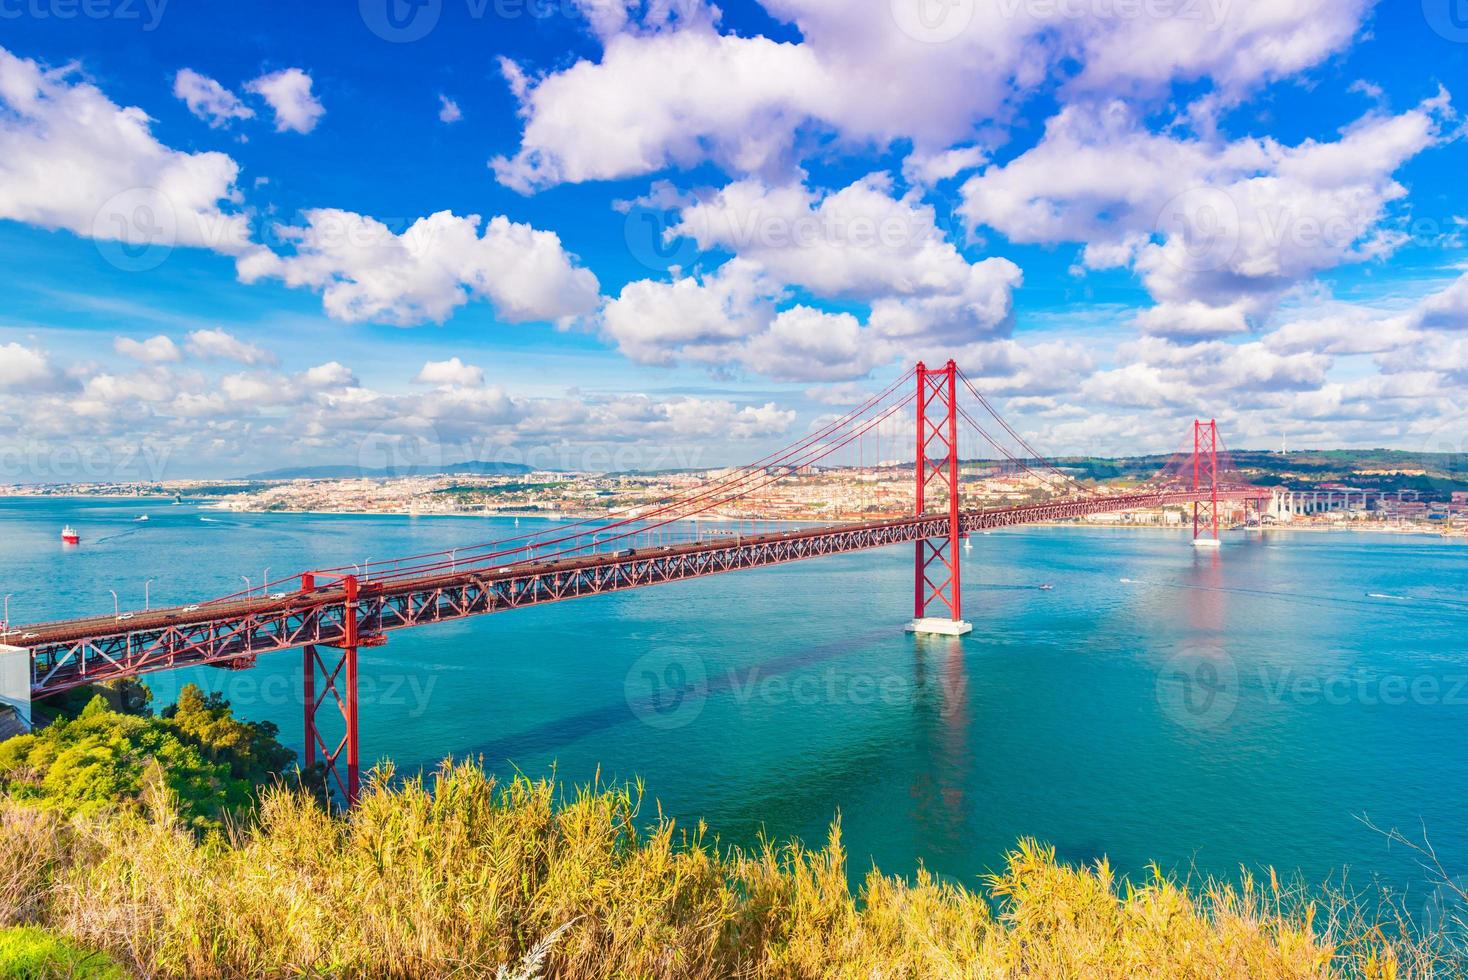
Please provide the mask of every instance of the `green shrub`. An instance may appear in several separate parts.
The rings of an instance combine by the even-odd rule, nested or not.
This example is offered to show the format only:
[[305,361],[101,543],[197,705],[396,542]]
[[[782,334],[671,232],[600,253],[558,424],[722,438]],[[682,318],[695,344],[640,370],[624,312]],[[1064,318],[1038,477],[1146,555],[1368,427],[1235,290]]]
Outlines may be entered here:
[[278,741],[278,726],[269,722],[245,722],[234,717],[228,701],[218,692],[206,695],[196,685],[188,684],[180,692],[177,703],[165,709],[162,715],[181,735],[192,740],[204,749],[210,760],[227,764],[233,777],[255,785],[267,785],[294,762],[295,753]]
[[126,980],[128,975],[117,962],[105,954],[85,950],[65,939],[39,928],[31,927],[0,928],[0,976],[22,980],[63,980],[67,978],[94,980]]
[[118,808],[139,808],[150,789],[164,788],[177,800],[180,817],[197,831],[220,826],[228,814],[247,809],[254,801],[257,788],[290,765],[295,755],[277,741],[274,725],[241,722],[232,716],[228,703],[217,695],[207,697],[193,684],[181,690],[179,704],[166,709],[162,717],[119,712],[99,692],[75,718],[62,716],[38,731],[0,743],[0,789],[12,797],[69,815],[87,816]]

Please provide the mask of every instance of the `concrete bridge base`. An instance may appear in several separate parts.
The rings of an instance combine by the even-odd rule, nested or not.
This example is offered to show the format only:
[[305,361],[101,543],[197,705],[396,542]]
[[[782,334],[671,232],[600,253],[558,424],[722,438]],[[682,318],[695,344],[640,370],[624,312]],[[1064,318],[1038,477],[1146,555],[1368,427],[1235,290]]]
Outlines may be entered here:
[[0,645],[0,708],[7,706],[12,707],[27,729],[31,724],[31,657],[29,649]]
[[922,635],[935,635],[960,636],[971,632],[973,628],[971,622],[937,618],[921,618],[912,620],[905,628],[906,632]]

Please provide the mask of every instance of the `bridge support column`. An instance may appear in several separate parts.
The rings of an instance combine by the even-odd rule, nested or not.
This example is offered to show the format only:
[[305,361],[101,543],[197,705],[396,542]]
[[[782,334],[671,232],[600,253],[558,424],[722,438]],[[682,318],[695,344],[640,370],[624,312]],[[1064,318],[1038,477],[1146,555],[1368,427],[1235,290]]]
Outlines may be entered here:
[[[305,714],[305,736],[304,767],[309,769],[320,763],[325,771],[325,780],[328,791],[336,794],[347,809],[354,807],[360,794],[360,764],[358,718],[358,651],[357,606],[358,584],[354,575],[343,578],[346,596],[343,608],[342,638],[334,656],[311,644],[304,648],[303,698]],[[334,745],[329,743],[320,726],[319,712],[330,697],[342,720],[342,736]]]
[[18,717],[28,730],[31,725],[31,652],[25,648],[0,645],[0,706],[8,706],[14,709]]
[[941,501],[949,520],[948,533],[942,538],[920,539],[915,543],[914,616],[906,631],[921,634],[962,635],[972,631],[972,625],[962,620],[961,609],[959,481],[956,390],[957,366],[951,359],[941,371],[928,370],[921,361],[917,366],[917,395],[916,492],[915,513],[919,516],[926,514],[930,482],[939,481],[939,490],[946,492]]
[[1193,530],[1195,547],[1218,547],[1220,543],[1218,533],[1219,507],[1218,503],[1217,458],[1217,430],[1216,419],[1206,423],[1195,419],[1194,430],[1193,476],[1193,489],[1195,493],[1205,490],[1209,490],[1209,499],[1207,503],[1196,500],[1193,505]]

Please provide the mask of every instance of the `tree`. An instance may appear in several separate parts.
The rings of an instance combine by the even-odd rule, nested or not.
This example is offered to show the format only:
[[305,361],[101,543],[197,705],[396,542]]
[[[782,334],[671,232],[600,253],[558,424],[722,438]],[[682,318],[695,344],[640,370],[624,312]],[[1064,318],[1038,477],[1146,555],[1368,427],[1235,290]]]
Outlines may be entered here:
[[192,683],[181,690],[179,703],[166,709],[160,718],[118,712],[98,693],[75,718],[62,717],[33,733],[0,743],[0,789],[15,797],[70,814],[84,814],[115,807],[145,810],[145,799],[160,781],[178,802],[180,819],[200,830],[218,825],[227,814],[249,807],[258,786],[287,771],[295,754],[277,741],[275,725],[234,719],[228,702],[216,694],[207,696]]
[[136,678],[120,678],[81,686],[47,699],[37,705],[38,713],[46,717],[57,716],[76,717],[99,695],[115,710],[123,713],[147,716],[151,714],[152,690]]
[[228,809],[248,801],[249,785],[232,779],[227,765],[210,761],[200,747],[182,740],[172,727],[158,720],[114,712],[98,694],[76,719],[63,718],[38,731],[0,744],[0,785],[15,798],[34,801],[67,814],[83,815],[118,806],[136,806],[141,800],[147,768],[154,760],[164,773],[168,786],[180,800],[181,816],[199,828],[217,823]]
[[285,772],[296,755],[278,741],[279,727],[270,722],[245,722],[234,717],[229,702],[218,692],[205,695],[196,684],[188,684],[181,690],[176,704],[164,709],[163,716],[182,734],[198,743],[213,761],[228,763],[233,776],[259,785]]

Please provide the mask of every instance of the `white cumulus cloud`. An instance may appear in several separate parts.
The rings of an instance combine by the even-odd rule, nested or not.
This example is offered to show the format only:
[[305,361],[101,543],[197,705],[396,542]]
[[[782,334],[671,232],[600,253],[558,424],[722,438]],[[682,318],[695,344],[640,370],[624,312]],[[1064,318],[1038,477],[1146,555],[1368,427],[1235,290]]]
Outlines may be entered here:
[[[948,5],[934,25],[921,3],[904,0],[874,9],[839,0],[769,0],[768,12],[798,28],[799,42],[721,33],[714,9],[692,6],[691,16],[670,22],[665,5],[648,5],[658,15],[635,20],[618,4],[595,4],[588,17],[604,47],[599,61],[585,59],[535,80],[513,64],[505,72],[525,120],[520,150],[492,162],[500,181],[524,193],[557,183],[619,178],[712,161],[733,174],[770,176],[821,142],[801,138],[811,130],[836,134],[846,145],[885,145],[909,139],[923,161],[971,140],[980,126],[1006,125],[1024,100],[1046,90],[1074,99],[1105,91],[1159,99],[1173,82],[1209,82],[1214,106],[1228,105],[1258,84],[1300,73],[1347,46],[1360,30],[1371,0],[1290,0],[1261,4],[1161,0],[1140,16],[1075,16],[1072,4],[1005,2]],[[944,158],[931,173],[950,175],[976,158]]]
[[1082,266],[1093,268],[1130,266],[1159,303],[1138,319],[1145,331],[1163,335],[1204,337],[1243,332],[1289,289],[1327,268],[1388,256],[1403,240],[1387,223],[1393,205],[1407,194],[1394,175],[1405,162],[1443,140],[1452,111],[1444,92],[1399,115],[1372,114],[1347,127],[1335,141],[1306,140],[1292,147],[1268,138],[1224,140],[1150,132],[1124,103],[1068,106],[1049,121],[1040,143],[1006,164],[990,167],[964,184],[961,213],[972,226],[994,228],[1016,243],[1083,243]]
[[184,101],[192,114],[208,122],[212,129],[226,127],[232,120],[253,118],[255,113],[234,94],[215,80],[185,67],[176,74],[173,91],[175,96]]
[[[711,273],[629,283],[603,310],[602,325],[625,353],[641,362],[666,364],[685,359],[725,370],[737,367],[782,380],[856,379],[895,359],[910,360],[1007,334],[1011,326],[1013,292],[1023,278],[1017,265],[999,256],[969,262],[939,228],[935,212],[916,191],[894,197],[891,177],[876,172],[834,192],[822,193],[799,183],[772,185],[751,177],[676,203],[682,211],[667,237],[687,236],[704,250],[727,250],[737,256]],[[806,303],[784,307],[797,289],[826,301],[858,301],[870,307],[865,322],[852,312],[826,312]]]
[[562,320],[594,310],[600,289],[595,276],[564,250],[557,235],[497,215],[486,223],[478,215],[460,216],[444,211],[419,219],[398,235],[378,220],[336,208],[306,211],[304,226],[278,226],[276,235],[294,245],[294,254],[280,255],[262,250],[239,261],[239,276],[248,283],[267,277],[321,290],[326,312],[344,321],[371,321],[408,326],[428,321],[442,322],[458,307],[476,298],[491,301],[501,319],[512,322]]
[[16,342],[0,345],[0,395],[11,392],[22,392],[37,388],[51,386],[57,379],[57,375],[44,351],[26,346]]
[[179,361],[182,356],[176,344],[167,335],[158,335],[141,341],[131,338],[119,337],[114,340],[114,349],[121,355],[146,363],[160,364]]
[[299,68],[288,68],[261,76],[247,83],[246,90],[264,99],[274,111],[276,132],[293,131],[304,134],[313,131],[326,109],[313,93],[313,81],[309,74]]
[[442,386],[478,387],[484,384],[484,375],[481,368],[463,363],[457,356],[443,361],[430,361],[425,363],[413,380],[417,383]]
[[194,330],[188,334],[185,344],[188,353],[197,358],[228,360],[248,365],[273,363],[275,359],[273,354],[260,346],[243,341],[221,328]]
[[353,372],[344,365],[335,360],[308,368],[301,376],[302,383],[308,387],[318,389],[356,386],[357,380]]
[[202,246],[233,255],[249,248],[250,232],[245,218],[238,213],[237,163],[219,152],[186,153],[164,146],[152,135],[149,116],[140,108],[115,105],[96,87],[78,78],[75,66],[50,69],[0,48],[0,173],[0,216],[49,229],[64,229],[83,236],[141,247]]

